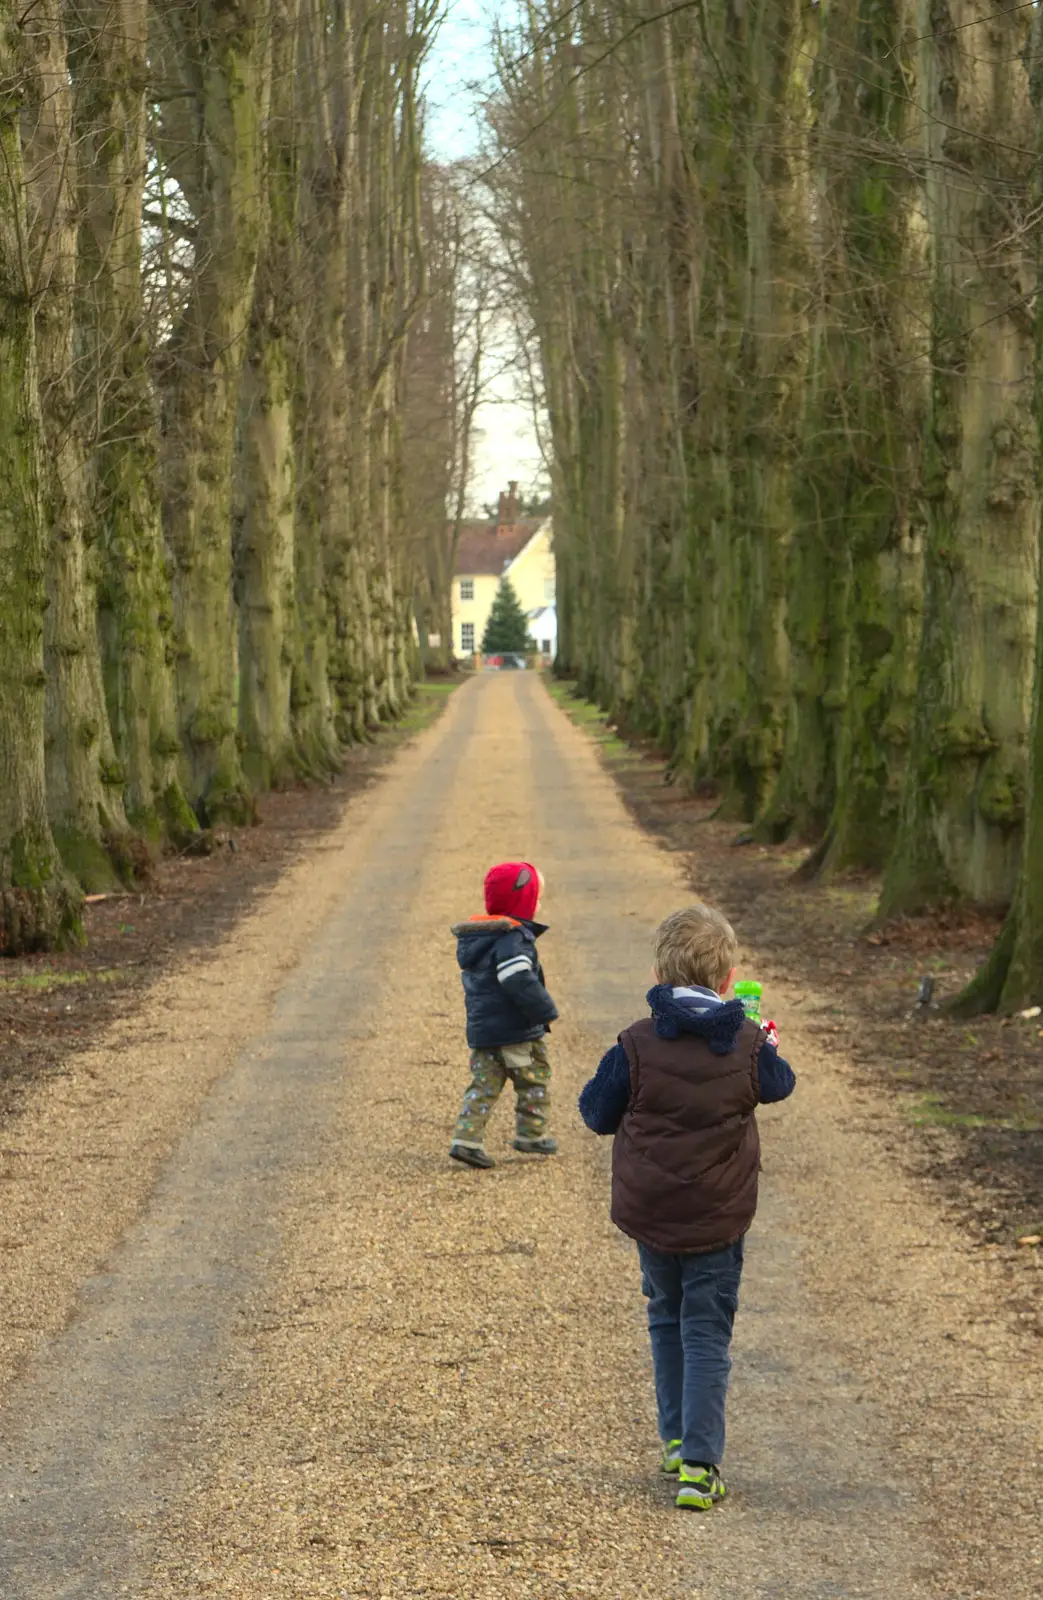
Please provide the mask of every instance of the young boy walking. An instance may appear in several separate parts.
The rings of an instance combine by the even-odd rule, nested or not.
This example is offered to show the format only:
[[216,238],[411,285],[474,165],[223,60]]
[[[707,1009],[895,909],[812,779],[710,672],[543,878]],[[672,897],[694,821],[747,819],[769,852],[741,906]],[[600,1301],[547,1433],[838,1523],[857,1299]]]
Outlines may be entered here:
[[777,1053],[777,1036],[747,1019],[741,1001],[723,999],[734,978],[737,939],[727,919],[709,907],[699,904],[675,913],[658,928],[654,941],[654,985],[647,996],[652,1015],[625,1029],[579,1097],[583,1120],[597,1134],[614,1134],[611,1216],[618,1227],[637,1241],[649,1322],[664,1472],[678,1475],[677,1506],[706,1511],[725,1497],[720,1470],[725,1441],[725,1406],[731,1361],[729,1353],[743,1262],[744,1237],[756,1212],[760,1141],[754,1115],[756,1104],[785,1099],[794,1090],[794,1072]]
[[547,927],[535,921],[544,881],[535,866],[526,862],[507,862],[491,867],[484,880],[485,913],[453,927],[465,995],[467,1038],[471,1051],[471,1079],[454,1132],[449,1156],[461,1163],[486,1170],[496,1164],[483,1148],[488,1119],[508,1079],[513,1082],[516,1098],[516,1135],[513,1148],[529,1154],[554,1155],[558,1144],[548,1135],[550,1064],[543,1037],[558,1014],[545,983],[535,944]]

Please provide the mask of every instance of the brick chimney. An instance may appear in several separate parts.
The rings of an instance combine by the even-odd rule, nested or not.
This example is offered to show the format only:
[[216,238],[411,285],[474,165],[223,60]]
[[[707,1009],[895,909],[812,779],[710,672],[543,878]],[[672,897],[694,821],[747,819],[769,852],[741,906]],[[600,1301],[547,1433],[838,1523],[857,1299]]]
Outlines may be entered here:
[[497,522],[497,533],[501,533],[506,531],[507,519],[507,494],[502,490],[499,495]]
[[517,494],[518,484],[516,480],[511,480],[509,483],[509,495],[507,519],[509,525],[513,527],[517,519]]

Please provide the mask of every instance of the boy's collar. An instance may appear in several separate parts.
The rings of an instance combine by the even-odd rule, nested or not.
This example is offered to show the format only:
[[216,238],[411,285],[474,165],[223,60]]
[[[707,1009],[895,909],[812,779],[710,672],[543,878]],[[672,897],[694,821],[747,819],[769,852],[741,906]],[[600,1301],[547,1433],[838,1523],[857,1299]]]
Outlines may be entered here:
[[672,999],[679,1001],[695,1000],[701,1003],[696,1009],[702,1009],[710,1006],[724,1003],[722,996],[715,991],[707,987],[696,985],[689,986],[673,986],[670,991]]

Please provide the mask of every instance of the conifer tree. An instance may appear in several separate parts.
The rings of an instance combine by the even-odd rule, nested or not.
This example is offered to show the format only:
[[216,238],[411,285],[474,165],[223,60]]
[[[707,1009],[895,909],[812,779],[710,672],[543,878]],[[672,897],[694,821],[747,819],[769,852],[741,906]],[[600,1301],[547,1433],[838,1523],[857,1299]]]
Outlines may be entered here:
[[484,654],[513,653],[528,653],[535,647],[529,635],[527,619],[510,580],[505,576],[501,582],[490,612],[482,640],[481,650]]

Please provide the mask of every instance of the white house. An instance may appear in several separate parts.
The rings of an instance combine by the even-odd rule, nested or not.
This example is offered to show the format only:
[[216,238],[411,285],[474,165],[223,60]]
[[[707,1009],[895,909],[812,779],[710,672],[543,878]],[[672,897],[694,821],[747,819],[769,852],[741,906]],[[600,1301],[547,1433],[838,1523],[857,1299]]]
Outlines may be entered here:
[[[472,656],[480,651],[482,637],[500,581],[506,575],[511,581],[522,609],[530,619],[530,630],[542,655],[552,661],[556,648],[555,574],[551,518],[520,518],[516,516],[516,485],[512,483],[509,495],[501,493],[498,518],[491,520],[466,522],[461,529],[452,584],[453,653],[458,657]],[[554,621],[553,631],[548,631],[549,622]]]

